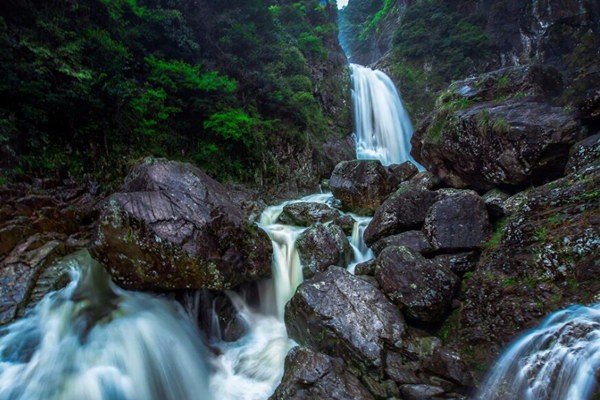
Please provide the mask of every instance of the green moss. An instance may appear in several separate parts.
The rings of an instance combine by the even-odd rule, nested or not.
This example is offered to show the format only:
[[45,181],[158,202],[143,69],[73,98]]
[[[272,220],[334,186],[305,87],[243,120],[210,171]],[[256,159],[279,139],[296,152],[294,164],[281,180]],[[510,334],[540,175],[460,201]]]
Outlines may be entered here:
[[501,244],[505,229],[509,221],[509,220],[506,216],[495,223],[493,233],[485,244],[483,248],[487,251],[492,251],[496,249]]

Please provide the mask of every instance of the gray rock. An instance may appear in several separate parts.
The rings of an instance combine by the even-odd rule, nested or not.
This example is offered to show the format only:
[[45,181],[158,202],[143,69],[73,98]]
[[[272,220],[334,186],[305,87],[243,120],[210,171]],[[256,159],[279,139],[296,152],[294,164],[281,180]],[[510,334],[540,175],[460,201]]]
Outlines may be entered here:
[[577,143],[570,150],[568,163],[565,169],[565,174],[569,174],[594,163],[597,163],[600,156],[600,133],[597,133]]
[[483,200],[474,193],[465,193],[459,195],[448,197],[435,203],[428,212],[423,229],[427,237],[435,249],[441,251],[455,251],[480,247],[491,232],[488,214]]
[[352,257],[352,250],[345,234],[339,226],[333,224],[325,225],[318,223],[303,232],[296,241],[296,245],[303,268],[304,279],[312,277],[316,272],[323,271],[331,265],[345,267]]
[[403,317],[397,308],[378,290],[374,286],[338,267],[330,267],[326,272],[318,273],[312,278],[302,283],[286,307],[285,320],[290,337],[299,343],[313,350],[344,359],[351,367],[365,373],[375,373],[383,367],[382,359],[387,348],[401,343],[406,331],[406,327]]
[[349,400],[370,400],[375,399],[365,388],[354,375],[349,372],[341,359],[335,358],[300,347],[294,347],[286,357],[284,375],[281,383],[269,400],[302,400],[326,399]]
[[125,181],[123,192],[112,195],[103,209],[95,239],[91,251],[94,256],[109,267],[114,280],[121,286],[132,289],[168,290],[197,288],[222,289],[233,287],[241,283],[269,276],[270,272],[271,244],[265,232],[248,223],[239,203],[232,201],[228,190],[200,170],[188,164],[161,160],[148,159],[132,169]]
[[381,238],[389,236],[409,230],[419,229],[422,225],[429,209],[437,199],[436,193],[428,190],[416,189],[410,187],[402,187],[391,195],[377,210],[374,215],[372,220],[364,232],[364,239],[367,245],[371,245]]
[[430,171],[439,176],[450,186],[462,188],[470,187],[479,190],[487,190],[500,185],[521,186],[544,181],[561,175],[567,160],[569,148],[578,138],[580,126],[572,113],[565,112],[562,108],[552,106],[542,101],[535,101],[530,98],[515,98],[498,104],[493,101],[477,103],[462,109],[455,110],[446,105],[440,105],[436,112],[418,128],[412,138],[413,156]]
[[442,377],[462,386],[471,386],[474,382],[471,372],[463,361],[458,353],[444,348],[436,348],[432,356],[425,364],[425,369],[430,372]]
[[434,250],[424,233],[421,231],[409,231],[386,237],[379,240],[370,247],[377,256],[388,246],[404,246],[422,254],[426,254],[430,253]]
[[371,160],[356,160],[340,162],[335,168],[331,176],[329,184],[332,192],[335,197],[341,201],[344,207],[351,211],[359,214],[368,215],[372,214],[382,202],[384,198],[388,195],[390,190],[387,179],[387,171],[379,161]]
[[302,226],[308,227],[318,222],[324,222],[331,221],[340,216],[340,212],[323,203],[300,202],[296,203],[292,203],[285,206],[279,218],[279,221],[284,224]]
[[447,267],[425,258],[417,252],[404,247],[387,247],[377,258],[374,275],[380,284],[381,290],[395,304],[402,309],[406,316],[421,322],[429,323],[439,321],[450,308],[454,294],[457,290],[459,279]]
[[492,220],[497,220],[505,215],[504,210],[504,203],[510,196],[506,193],[498,189],[492,189],[484,194],[482,197],[483,199],[489,214]]
[[422,384],[408,384],[400,386],[401,393],[404,397],[403,398],[407,400],[426,400],[445,393],[445,390],[439,387],[430,385]]
[[409,161],[399,164],[393,164],[385,167],[388,174],[388,182],[391,189],[396,189],[401,183],[410,179],[414,177],[418,173],[418,169],[414,164]]
[[475,268],[479,259],[479,254],[475,250],[470,252],[466,252],[453,254],[444,254],[434,257],[433,260],[438,263],[447,267],[458,276],[462,276],[467,272],[473,271]]

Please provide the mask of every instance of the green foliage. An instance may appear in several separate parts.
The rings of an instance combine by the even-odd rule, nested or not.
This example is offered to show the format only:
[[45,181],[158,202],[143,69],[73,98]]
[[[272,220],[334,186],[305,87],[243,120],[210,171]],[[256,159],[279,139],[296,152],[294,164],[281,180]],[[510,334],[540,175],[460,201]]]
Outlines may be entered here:
[[275,5],[259,0],[196,3],[179,0],[80,0],[73,2],[32,3],[26,0],[14,0],[0,18],[0,50],[3,55],[0,72],[0,142],[19,150],[23,166],[28,173],[80,175],[93,172],[102,180],[119,179],[133,160],[149,154],[193,161],[214,175],[225,178],[250,180],[272,172],[267,167],[269,144],[281,139],[299,147],[307,142],[306,138],[320,134],[331,121],[323,113],[323,103],[316,97],[309,63],[327,58],[326,45],[337,33],[324,7],[312,0],[297,1]]
[[[484,31],[484,20],[477,15],[465,15],[456,9],[453,3],[442,0],[421,0],[413,3],[404,10],[401,21],[394,38],[392,50],[392,75],[400,82],[400,86],[405,102],[418,119],[432,110],[436,94],[454,80],[461,79],[484,68],[487,62],[493,55],[489,41]],[[420,70],[419,79],[411,81],[408,77],[410,70]],[[406,79],[411,83],[404,87]],[[412,71],[413,77],[418,75]]]
[[505,229],[507,225],[509,220],[505,217],[495,223],[493,232],[491,236],[485,244],[484,247],[488,252],[494,250],[501,244]]

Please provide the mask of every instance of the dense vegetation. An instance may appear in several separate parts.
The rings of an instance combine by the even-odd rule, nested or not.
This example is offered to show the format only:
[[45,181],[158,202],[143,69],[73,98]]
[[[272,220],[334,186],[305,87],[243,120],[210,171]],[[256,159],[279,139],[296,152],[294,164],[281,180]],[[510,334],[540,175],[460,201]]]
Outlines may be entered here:
[[486,21],[485,16],[476,13],[465,15],[457,10],[457,3],[443,0],[425,0],[416,2],[406,8],[394,38],[390,60],[390,72],[399,84],[413,114],[422,116],[430,110],[439,91],[443,90],[451,81],[462,78],[477,72],[482,72],[492,55],[490,42],[483,29]]
[[[388,71],[399,86],[410,113],[418,120],[431,110],[438,92],[446,87],[449,82],[483,70],[488,63],[492,53],[490,43],[484,31],[486,21],[485,15],[478,13],[467,13],[463,11],[465,1],[431,0],[419,0],[412,2],[393,0],[368,1],[364,0],[353,0],[340,15],[340,25],[342,34],[346,41],[346,50],[359,62],[374,63],[388,51],[381,66]],[[373,53],[365,57],[360,53],[379,45],[381,54]]]
[[57,174],[78,177],[92,173],[105,183],[121,177],[126,167],[137,158],[148,155],[190,160],[218,178],[250,181],[259,176],[272,176],[269,147],[283,136],[289,143],[301,146],[333,125],[316,93],[310,65],[328,58],[324,41],[337,36],[337,29],[331,20],[333,6],[318,1],[210,0],[195,1],[173,0],[7,0],[0,5],[0,77],[0,145],[7,144],[19,154],[19,164],[12,172],[25,172],[40,175]]

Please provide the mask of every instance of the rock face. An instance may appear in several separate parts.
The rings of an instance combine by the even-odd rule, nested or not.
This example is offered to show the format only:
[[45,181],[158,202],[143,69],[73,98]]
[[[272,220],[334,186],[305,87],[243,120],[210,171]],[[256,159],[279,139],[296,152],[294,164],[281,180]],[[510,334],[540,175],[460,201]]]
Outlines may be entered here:
[[474,193],[467,192],[443,199],[435,203],[428,212],[423,229],[430,242],[436,250],[445,251],[454,251],[479,247],[485,241],[491,230],[487,211],[483,199]]
[[419,321],[427,323],[438,321],[449,309],[458,284],[458,277],[445,266],[426,259],[418,253],[405,247],[387,247],[377,258],[374,275],[379,283],[381,289],[396,305],[402,309],[406,316]]
[[296,293],[286,307],[285,319],[290,337],[313,350],[323,352],[329,355],[342,358],[355,369],[365,372],[371,368],[382,369],[381,356],[388,345],[401,342],[406,330],[404,320],[398,309],[381,293],[374,286],[338,267],[331,267],[325,272],[319,273],[299,286]]
[[375,399],[364,387],[355,376],[348,372],[342,360],[338,358],[333,358],[323,354],[314,352],[306,348],[300,347],[295,347],[289,353],[286,358],[284,375],[281,383],[269,400],[306,400],[334,398],[338,400],[370,400]]
[[435,192],[419,189],[415,189],[411,186],[406,186],[399,189],[390,196],[375,213],[372,220],[364,232],[364,239],[368,246],[384,237],[405,231],[421,227],[427,214],[428,209],[433,205],[437,198]]
[[97,204],[99,200],[96,196],[92,186],[86,188],[71,182],[38,181],[31,185],[22,184],[0,187],[0,325],[6,324],[21,316],[38,302],[48,292],[59,289],[69,282],[68,268],[63,265],[57,267],[57,260],[88,245],[94,225],[94,220],[98,214]]
[[317,222],[317,224],[303,232],[297,239],[296,244],[303,268],[304,279],[309,278],[313,276],[316,272],[323,271],[332,264],[341,267],[345,267],[351,258],[351,249],[349,243],[345,234],[341,228],[334,224],[326,226]]
[[240,206],[232,201],[226,188],[192,165],[168,161],[149,159],[133,168],[127,177],[122,192],[114,194],[108,199],[101,216],[95,240],[91,249],[93,255],[109,267],[114,280],[123,287],[134,289],[168,290],[194,288],[224,289],[269,275],[270,269],[270,256],[271,246],[266,233],[247,222]]
[[343,206],[350,211],[365,215],[373,213],[376,208],[380,205],[385,197],[389,194],[388,177],[386,170],[379,161],[363,160],[340,162],[335,168],[331,176],[329,184],[333,195],[342,202]]
[[544,99],[555,88],[560,87],[560,78],[549,69],[519,67],[499,71],[455,83],[438,100],[434,113],[419,126],[412,139],[413,155],[417,161],[439,176],[450,186],[486,190],[501,185],[517,187],[539,182],[560,176],[567,160],[569,148],[577,139],[580,132],[580,125],[574,114],[552,105]]
[[538,325],[544,316],[573,304],[586,304],[597,302],[600,285],[597,278],[600,267],[597,255],[600,248],[600,239],[598,235],[600,224],[600,207],[598,187],[600,176],[600,167],[596,165],[583,168],[578,172],[515,196],[507,201],[511,203],[506,219],[499,224],[471,277],[463,281],[464,292],[460,295],[462,306],[446,325],[449,329],[448,336],[454,346],[462,351],[462,355],[474,364],[489,363],[520,332]]
[[308,227],[315,223],[320,222],[332,221],[340,216],[340,213],[326,204],[321,203],[299,202],[286,205],[283,209],[282,213],[279,218],[279,221],[284,224],[302,226]]

